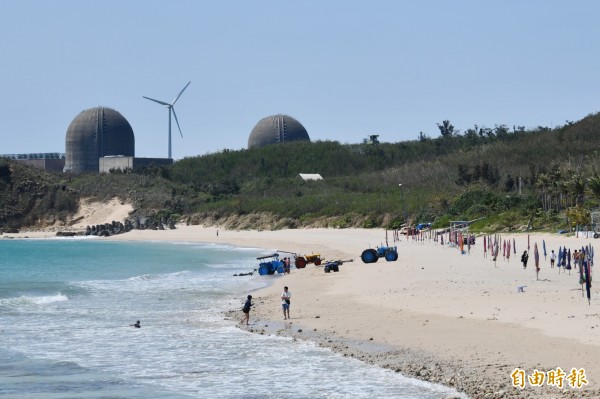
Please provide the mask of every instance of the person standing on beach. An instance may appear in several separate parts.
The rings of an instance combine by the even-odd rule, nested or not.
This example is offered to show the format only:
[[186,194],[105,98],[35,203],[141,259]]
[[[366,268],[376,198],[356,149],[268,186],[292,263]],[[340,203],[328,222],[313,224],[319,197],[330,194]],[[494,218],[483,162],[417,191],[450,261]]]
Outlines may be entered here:
[[286,257],[284,261],[284,270],[286,274],[290,274],[290,258],[288,257]]
[[521,261],[523,264],[523,268],[526,269],[529,256],[528,255],[527,251],[524,251],[522,256],[521,257]]
[[252,296],[250,295],[248,295],[245,303],[242,310],[244,314],[244,318],[242,319],[240,323],[242,324],[246,323],[247,326],[249,323],[249,317],[250,309],[253,304],[251,302]]
[[284,274],[287,274],[288,273],[287,266],[288,265],[287,260],[289,258],[285,257],[284,257],[282,261],[282,265]]
[[282,303],[282,307],[284,316],[284,320],[286,319],[290,319],[289,308],[290,308],[290,304],[291,294],[289,291],[287,286],[285,286],[283,291],[281,295]]
[[556,254],[555,254],[554,250],[552,250],[550,256],[551,268],[554,268],[556,258]]

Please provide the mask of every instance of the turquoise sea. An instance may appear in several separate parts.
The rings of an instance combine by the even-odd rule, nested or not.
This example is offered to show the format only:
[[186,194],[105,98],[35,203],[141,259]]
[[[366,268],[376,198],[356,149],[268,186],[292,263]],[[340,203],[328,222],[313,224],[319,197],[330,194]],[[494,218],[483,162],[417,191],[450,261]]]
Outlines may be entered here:
[[[307,342],[298,342],[285,338],[252,334],[237,328],[232,321],[225,320],[222,311],[240,307],[249,292],[277,280],[279,276],[232,277],[237,273],[250,271],[257,267],[256,257],[267,252],[263,250],[184,242],[113,242],[96,238],[68,239],[0,240],[0,398],[294,398],[444,398],[457,393],[448,388],[419,381],[347,358]],[[130,327],[137,320],[141,321],[141,329]]]

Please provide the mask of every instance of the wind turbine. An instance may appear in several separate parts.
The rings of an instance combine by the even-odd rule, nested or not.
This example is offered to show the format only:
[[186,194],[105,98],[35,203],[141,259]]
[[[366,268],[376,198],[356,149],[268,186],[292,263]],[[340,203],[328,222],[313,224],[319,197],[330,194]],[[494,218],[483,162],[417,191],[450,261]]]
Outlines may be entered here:
[[183,137],[181,130],[175,111],[174,106],[177,101],[180,97],[184,91],[189,85],[191,81],[186,84],[186,85],[180,92],[174,100],[170,103],[143,96],[143,98],[153,101],[162,105],[165,105],[168,109],[169,114],[168,135],[168,158],[170,159],[172,158],[171,143],[171,114],[173,114],[177,124],[177,126],[180,132],[181,137]]

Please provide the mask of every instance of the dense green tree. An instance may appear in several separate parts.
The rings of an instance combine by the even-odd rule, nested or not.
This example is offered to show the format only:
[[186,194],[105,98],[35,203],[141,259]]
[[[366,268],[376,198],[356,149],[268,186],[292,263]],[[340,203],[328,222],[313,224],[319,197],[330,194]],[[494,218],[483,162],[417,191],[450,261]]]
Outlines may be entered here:
[[441,124],[437,124],[438,128],[440,131],[441,137],[445,138],[449,138],[454,136],[458,134],[459,132],[460,131],[455,131],[455,127],[451,124],[449,120],[444,120]]

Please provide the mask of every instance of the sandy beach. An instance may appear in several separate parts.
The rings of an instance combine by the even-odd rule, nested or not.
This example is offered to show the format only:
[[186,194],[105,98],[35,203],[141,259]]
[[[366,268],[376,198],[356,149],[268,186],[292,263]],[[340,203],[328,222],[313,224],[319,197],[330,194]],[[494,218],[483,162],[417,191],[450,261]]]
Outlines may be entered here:
[[[308,229],[269,231],[228,231],[213,227],[180,225],[174,230],[137,230],[108,238],[114,240],[146,240],[215,242],[243,247],[264,248],[265,254],[278,250],[306,254],[319,254],[326,259],[355,260],[341,265],[339,273],[324,273],[323,268],[310,264],[304,269],[292,269],[290,275],[259,276],[257,272],[252,278],[270,279],[273,284],[253,294],[255,305],[251,314],[250,330],[260,334],[281,334],[314,341],[341,353],[422,379],[455,387],[474,398],[563,398],[600,397],[600,299],[598,290],[592,286],[591,306],[583,295],[577,270],[571,270],[571,275],[550,267],[549,256],[544,260],[542,244],[545,240],[548,254],[564,245],[572,249],[595,243],[595,239],[588,239],[536,233],[503,235],[502,239],[514,240],[517,252],[507,260],[500,255],[496,262],[484,255],[482,238],[467,252],[430,240],[416,240],[404,238],[394,244],[390,234],[388,243],[398,246],[399,261],[364,264],[360,259],[361,250],[386,243],[386,231],[381,229]],[[292,293],[291,320],[283,320],[279,296],[285,284]],[[53,231],[22,232],[18,234],[5,234],[1,237],[42,237],[55,235]],[[536,242],[541,252],[539,281],[536,277],[533,251]],[[520,264],[520,255],[527,247],[529,241],[531,254],[527,269]],[[564,373],[564,378],[548,379],[559,375],[559,367]],[[517,386],[520,377],[524,377],[522,388]],[[543,373],[544,381],[534,380]]]

